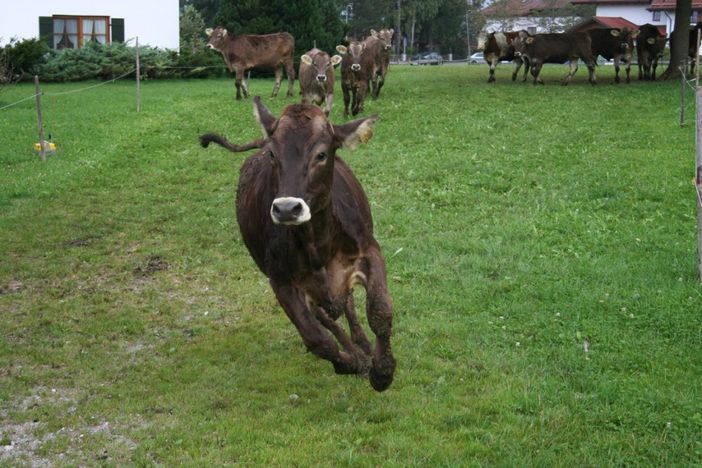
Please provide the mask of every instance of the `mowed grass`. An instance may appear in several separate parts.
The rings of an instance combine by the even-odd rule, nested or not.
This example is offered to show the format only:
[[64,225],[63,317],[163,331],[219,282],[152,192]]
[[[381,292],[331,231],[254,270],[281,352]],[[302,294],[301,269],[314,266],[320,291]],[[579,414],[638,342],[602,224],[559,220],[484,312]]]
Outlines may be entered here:
[[[496,83],[488,86],[486,66],[392,67],[380,100],[366,102],[365,114],[380,114],[373,139],[355,152],[340,151],[363,183],[373,209],[377,236],[384,250],[395,311],[393,345],[399,366],[393,386],[380,395],[362,378],[334,375],[331,365],[308,354],[240,240],[233,207],[238,170],[245,156],[197,146],[199,132],[220,131],[239,144],[261,136],[248,101],[235,102],[233,80],[145,82],[141,114],[134,111],[134,84],[124,81],[83,92],[44,98],[44,119],[60,153],[42,164],[32,150],[37,128],[32,100],[0,113],[0,464],[115,465],[218,465],[232,463],[263,465],[386,466],[534,465],[538,466],[685,465],[702,464],[702,292],[697,275],[693,108],[688,90],[688,125],[679,127],[679,82],[613,84],[611,67],[598,67],[599,85],[587,85],[584,66],[568,88],[557,84],[567,67],[545,67],[546,86],[510,82],[511,66],[500,65]],[[272,79],[258,79],[249,85],[277,115],[293,98],[269,99]],[[0,107],[33,93],[31,85],[18,85],[0,92]],[[90,84],[43,85],[47,94],[75,90]],[[341,123],[343,102],[338,84],[332,120]]]

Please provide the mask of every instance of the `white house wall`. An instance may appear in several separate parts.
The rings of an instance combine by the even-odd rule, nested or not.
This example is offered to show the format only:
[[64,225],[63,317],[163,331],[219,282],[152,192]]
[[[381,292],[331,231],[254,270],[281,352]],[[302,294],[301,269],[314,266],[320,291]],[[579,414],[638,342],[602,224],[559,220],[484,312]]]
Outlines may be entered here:
[[662,11],[660,13],[660,21],[653,21],[653,12],[646,10],[648,5],[624,5],[620,6],[598,5],[596,9],[596,16],[615,17],[621,17],[637,25],[642,25],[647,23],[655,25],[666,25],[668,33],[674,29],[674,12],[667,13]]
[[0,0],[0,6],[3,13],[0,16],[0,45],[5,44],[12,38],[25,39],[39,37],[39,17],[56,15],[97,16],[108,16],[112,18],[125,18],[125,40],[138,36],[140,44],[150,45],[155,47],[173,49],[179,49],[179,0],[104,0],[100,1],[90,0]]

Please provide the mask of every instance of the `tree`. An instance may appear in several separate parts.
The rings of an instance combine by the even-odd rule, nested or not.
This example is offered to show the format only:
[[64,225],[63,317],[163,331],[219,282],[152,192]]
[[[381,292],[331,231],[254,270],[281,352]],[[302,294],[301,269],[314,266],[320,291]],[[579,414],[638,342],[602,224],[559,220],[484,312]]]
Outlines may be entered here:
[[296,55],[300,55],[315,46],[330,53],[343,41],[344,29],[340,14],[341,10],[337,2],[326,0],[245,0],[229,1],[223,0],[214,18],[217,24],[223,26],[233,35],[246,34],[265,34],[286,31],[292,34],[295,39]]
[[206,44],[204,32],[205,28],[204,20],[196,8],[192,5],[187,5],[182,10],[180,16],[180,52],[186,54],[194,54],[203,50]]
[[673,33],[671,35],[671,56],[668,67],[661,76],[662,79],[675,78],[681,77],[681,73],[679,67],[685,63],[687,59],[688,49],[689,28],[692,11],[692,4],[691,0],[677,0],[675,14],[675,25]]
[[217,26],[214,22],[214,18],[220,6],[220,0],[180,0],[179,2],[181,11],[183,11],[186,6],[193,6],[200,14],[204,22],[207,27],[213,27]]

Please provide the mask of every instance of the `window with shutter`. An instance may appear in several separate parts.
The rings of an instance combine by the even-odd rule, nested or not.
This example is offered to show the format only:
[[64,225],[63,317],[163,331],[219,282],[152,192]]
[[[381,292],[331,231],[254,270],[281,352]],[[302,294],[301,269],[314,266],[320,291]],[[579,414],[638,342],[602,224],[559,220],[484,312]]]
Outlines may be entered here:
[[[54,15],[50,17],[39,17],[40,38],[45,41],[53,49],[79,48],[90,42],[108,45],[111,41],[110,32],[110,17],[104,16],[82,16]],[[121,22],[121,42],[123,41],[124,19],[113,19],[112,24],[116,21]]]

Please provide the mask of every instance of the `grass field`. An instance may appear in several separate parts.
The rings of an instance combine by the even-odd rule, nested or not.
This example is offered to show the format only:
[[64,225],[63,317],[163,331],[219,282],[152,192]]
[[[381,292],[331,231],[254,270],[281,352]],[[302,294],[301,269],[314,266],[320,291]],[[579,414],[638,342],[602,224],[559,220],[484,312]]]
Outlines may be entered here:
[[[599,67],[599,86],[588,86],[584,67],[568,88],[557,85],[567,67],[545,68],[546,86],[510,82],[510,66],[499,66],[496,83],[488,86],[486,66],[393,67],[380,100],[366,102],[366,114],[381,114],[373,139],[355,152],[341,152],[363,183],[374,211],[376,234],[384,250],[395,311],[393,344],[398,366],[395,382],[384,394],[373,392],[366,379],[335,375],[331,366],[309,354],[241,243],[232,201],[243,156],[197,146],[199,132],[220,131],[239,144],[260,136],[249,101],[233,102],[233,80],[145,82],[141,114],[134,111],[134,84],[124,81],[83,92],[44,98],[44,119],[60,153],[43,164],[33,152],[37,124],[32,100],[0,112],[0,465],[162,465],[429,466],[492,465],[511,466],[702,465],[702,293],[697,274],[693,107],[688,105],[688,126],[678,126],[679,82],[612,84],[612,68]],[[252,80],[251,87],[277,115],[293,99],[269,99],[272,80]],[[29,84],[0,91],[0,107],[34,93]],[[43,86],[48,94],[80,89],[88,83]],[[337,92],[332,121],[343,122],[341,92]]]

